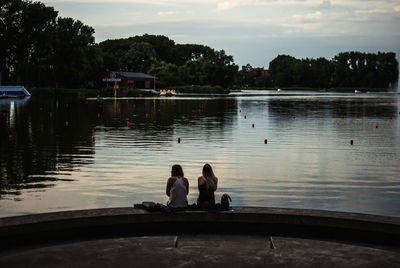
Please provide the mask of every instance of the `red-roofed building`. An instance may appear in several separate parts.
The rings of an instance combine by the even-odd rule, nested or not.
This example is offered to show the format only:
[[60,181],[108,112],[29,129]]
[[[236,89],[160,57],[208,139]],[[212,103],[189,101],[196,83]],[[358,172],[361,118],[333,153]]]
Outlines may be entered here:
[[108,71],[101,74],[100,77],[102,83],[107,84],[112,86],[116,82],[118,83],[119,87],[123,87],[131,89],[153,89],[156,77],[148,74],[131,72],[116,72]]
[[270,74],[269,70],[259,67],[260,68],[252,68],[251,71],[253,73],[256,75],[260,75],[264,77],[269,77],[270,75]]

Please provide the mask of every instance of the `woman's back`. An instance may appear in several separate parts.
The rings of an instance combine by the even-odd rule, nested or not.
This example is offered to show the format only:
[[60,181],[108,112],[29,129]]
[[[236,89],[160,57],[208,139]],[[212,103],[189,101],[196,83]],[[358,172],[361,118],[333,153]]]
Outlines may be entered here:
[[215,203],[215,199],[214,188],[211,187],[207,185],[206,180],[207,179],[202,176],[197,180],[199,181],[198,186],[199,192],[199,196],[197,200],[198,205],[214,205]]
[[168,205],[174,207],[184,207],[188,206],[187,196],[188,192],[188,182],[186,178],[178,177],[174,178],[171,178],[167,181],[170,186],[170,190],[169,190],[167,185],[167,195],[169,192],[169,197]]

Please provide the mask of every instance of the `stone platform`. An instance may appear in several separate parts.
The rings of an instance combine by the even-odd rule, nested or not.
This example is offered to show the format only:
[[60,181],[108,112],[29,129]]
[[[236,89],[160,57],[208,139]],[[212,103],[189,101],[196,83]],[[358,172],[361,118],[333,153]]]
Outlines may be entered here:
[[71,211],[4,218],[0,218],[0,267],[124,267],[128,266],[141,267],[163,266],[168,267],[266,267],[315,267],[400,267],[400,218],[350,213],[345,213],[313,210],[251,207],[233,207],[232,211],[220,212],[190,211],[171,213],[148,212],[142,209],[122,208]]

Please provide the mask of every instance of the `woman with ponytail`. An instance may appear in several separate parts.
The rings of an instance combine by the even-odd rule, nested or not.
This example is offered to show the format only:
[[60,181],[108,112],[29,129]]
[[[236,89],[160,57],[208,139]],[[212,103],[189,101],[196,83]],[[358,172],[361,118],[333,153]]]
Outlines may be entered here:
[[218,179],[214,174],[212,168],[209,164],[205,164],[202,171],[202,176],[198,177],[198,182],[199,196],[197,200],[197,205],[202,208],[212,207],[215,206],[215,197],[214,193],[217,188],[218,180]]

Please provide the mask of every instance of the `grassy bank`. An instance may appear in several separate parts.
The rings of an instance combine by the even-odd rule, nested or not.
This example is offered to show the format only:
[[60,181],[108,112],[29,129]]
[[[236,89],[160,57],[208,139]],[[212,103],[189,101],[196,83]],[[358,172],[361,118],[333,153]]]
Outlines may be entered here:
[[180,86],[168,88],[171,89],[178,91],[176,92],[184,93],[203,94],[227,94],[229,93],[229,89],[221,86],[212,86],[206,85],[208,86],[190,85],[192,86]]
[[[92,88],[89,89],[85,88],[70,89],[62,88],[30,88],[29,91],[33,97],[56,98],[62,97],[65,98],[91,98],[99,96],[102,97],[114,97],[114,90],[111,86],[106,88],[102,88],[98,89]],[[128,97],[149,96],[153,96],[152,92],[143,91],[135,89],[120,88],[117,92],[118,97]]]
[[283,87],[267,88],[254,87],[250,87],[246,89],[241,89],[244,90],[276,90],[279,88],[282,90],[289,91],[306,91],[325,92],[323,91],[329,92],[333,92],[354,93],[355,91],[356,90],[362,92],[390,92],[391,90],[387,88],[361,88],[357,87],[351,88],[321,88],[301,87]]

